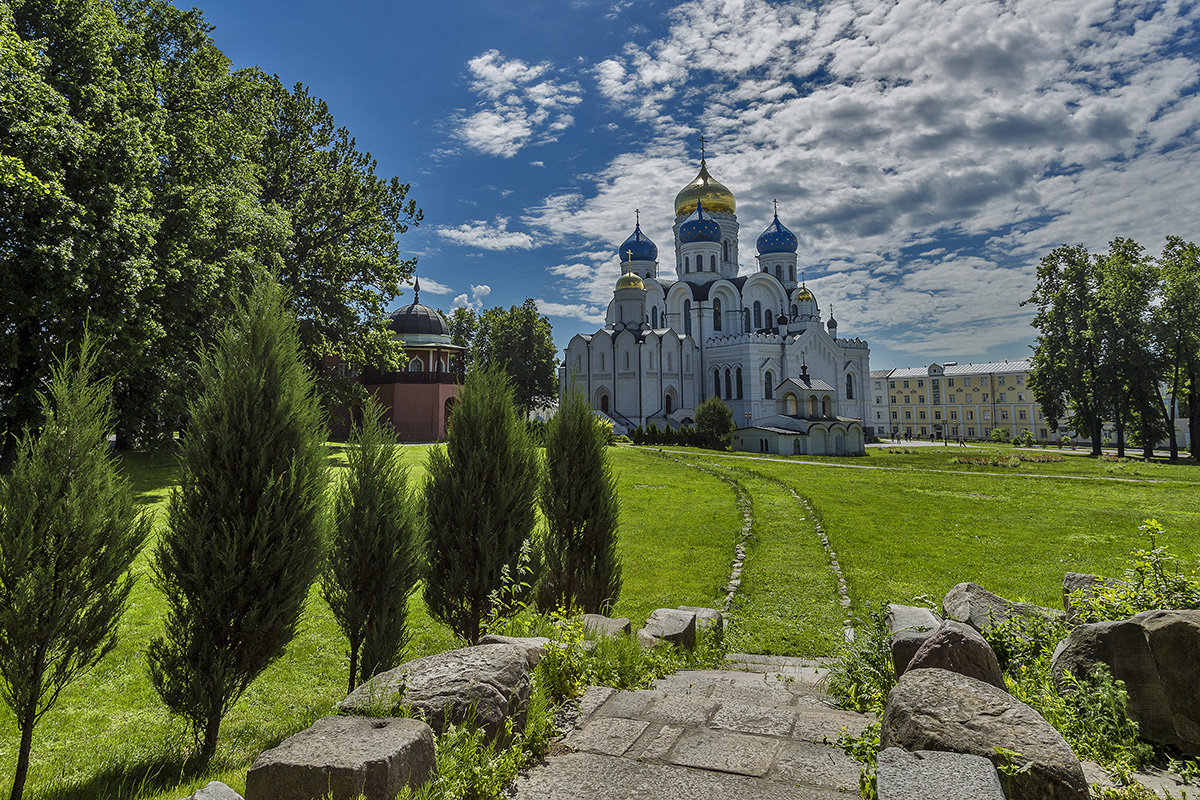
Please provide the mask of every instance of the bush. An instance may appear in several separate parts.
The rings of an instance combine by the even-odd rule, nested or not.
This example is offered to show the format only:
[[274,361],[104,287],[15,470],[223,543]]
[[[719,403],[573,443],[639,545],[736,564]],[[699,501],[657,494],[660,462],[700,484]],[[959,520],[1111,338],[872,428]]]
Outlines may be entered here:
[[346,477],[334,495],[334,538],[322,582],[322,592],[350,645],[348,692],[377,674],[398,664],[407,641],[407,603],[418,577],[419,526],[407,489],[407,472],[393,432],[381,423],[382,407],[372,400],[366,404],[363,422],[352,431],[347,452]]
[[696,432],[701,441],[701,446],[722,450],[728,450],[731,444],[733,432],[735,428],[732,413],[727,405],[715,396],[711,396],[702,402],[696,409]]
[[445,445],[430,450],[425,488],[425,504],[428,523],[428,572],[424,595],[430,613],[472,644],[476,643],[506,574],[516,574],[521,553],[535,526],[539,457],[515,411],[509,379],[500,371],[482,368],[469,373],[459,399]]
[[877,608],[867,608],[865,618],[856,628],[856,637],[853,643],[846,645],[831,668],[826,680],[827,691],[845,707],[857,711],[881,714],[888,694],[896,682],[890,646],[890,635],[886,621],[887,604],[883,603]]
[[201,766],[207,765],[215,750],[222,718],[253,680],[282,654],[295,633],[302,609],[324,554],[323,500],[327,481],[325,428],[312,377],[302,362],[298,326],[287,306],[286,292],[274,279],[259,277],[248,300],[238,305],[233,321],[200,360],[200,394],[189,406],[190,424],[180,443],[180,483],[170,496],[166,525],[153,559],[154,579],[169,607],[163,634],[151,642],[147,653],[152,684],[169,708],[189,721],[202,741]]
[[539,603],[543,609],[578,607],[589,613],[600,613],[616,602],[621,586],[621,566],[617,552],[618,504],[616,481],[608,460],[606,434],[582,392],[574,392],[565,397],[558,413],[546,430],[545,470],[540,492],[541,506],[546,522],[544,545],[544,568],[539,585]]
[[993,442],[1002,443],[1009,441],[1009,437],[1007,432],[1005,429],[996,427],[992,430],[989,437]]
[[135,580],[129,570],[151,529],[151,518],[136,511],[131,487],[111,459],[106,438],[110,423],[111,380],[96,380],[96,353],[86,336],[77,353],[53,366],[45,395],[39,396],[44,424],[38,432],[26,431],[18,447],[13,473],[0,484],[0,695],[14,714],[20,738],[11,797],[17,800],[23,795],[35,725],[56,702],[64,685],[99,662],[115,646],[117,626]]

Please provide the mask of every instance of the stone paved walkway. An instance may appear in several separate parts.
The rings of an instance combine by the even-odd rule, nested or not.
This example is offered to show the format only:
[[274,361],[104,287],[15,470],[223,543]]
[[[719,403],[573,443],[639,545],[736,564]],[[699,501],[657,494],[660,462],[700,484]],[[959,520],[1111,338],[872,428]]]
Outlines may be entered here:
[[530,800],[665,800],[841,800],[858,794],[859,765],[833,744],[843,728],[857,735],[873,718],[838,709],[817,683],[825,671],[820,663],[805,660],[731,655],[731,670],[687,670],[659,680],[653,689],[619,692],[605,688],[590,688],[582,699],[577,723],[545,761],[516,782],[515,797]]

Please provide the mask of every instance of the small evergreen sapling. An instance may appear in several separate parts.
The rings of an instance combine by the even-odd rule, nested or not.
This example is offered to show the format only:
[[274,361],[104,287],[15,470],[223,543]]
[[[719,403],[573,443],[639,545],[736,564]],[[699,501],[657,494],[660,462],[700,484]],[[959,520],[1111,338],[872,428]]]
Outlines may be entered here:
[[495,593],[502,588],[504,574],[516,575],[521,548],[534,530],[538,477],[538,457],[525,428],[515,411],[511,383],[503,373],[491,368],[480,368],[469,373],[457,403],[445,446],[430,450],[425,492],[428,533],[427,557],[428,571],[424,595],[431,613],[472,644],[477,643]]
[[202,357],[199,374],[200,394],[189,405],[189,426],[180,445],[180,484],[170,496],[166,526],[153,557],[154,578],[169,606],[163,635],[151,641],[148,651],[150,678],[169,709],[189,720],[201,744],[199,767],[205,767],[215,752],[221,720],[254,679],[282,654],[294,635],[304,603],[324,556],[323,502],[327,479],[324,424],[310,372],[303,366],[296,320],[287,307],[286,292],[273,278],[261,277],[215,345]]
[[618,501],[615,481],[608,458],[608,434],[581,391],[566,395],[557,415],[549,422],[546,433],[546,466],[541,489],[541,506],[547,522],[547,532],[544,548],[544,569],[539,589],[539,604],[545,609],[581,607],[587,613],[600,613],[615,604],[621,588],[621,565],[617,553]]
[[407,643],[407,602],[418,577],[419,528],[407,487],[407,473],[393,432],[381,423],[382,409],[373,399],[366,404],[363,423],[355,428],[348,444],[346,477],[335,494],[332,549],[321,581],[323,595],[350,644],[349,690],[399,663],[401,653]]
[[730,447],[735,426],[732,414],[728,406],[716,396],[711,396],[697,406],[695,417],[695,428],[703,446],[727,451]]
[[52,370],[46,393],[40,397],[45,423],[39,432],[27,431],[19,446],[14,471],[0,487],[0,696],[13,712],[21,735],[11,796],[15,800],[21,798],[27,776],[34,727],[57,700],[62,689],[77,675],[98,663],[116,644],[116,626],[124,610],[134,579],[129,570],[150,531],[151,519],[135,510],[132,490],[111,459],[106,438],[109,428],[112,381],[95,379],[96,352],[86,337],[75,356],[60,361]]

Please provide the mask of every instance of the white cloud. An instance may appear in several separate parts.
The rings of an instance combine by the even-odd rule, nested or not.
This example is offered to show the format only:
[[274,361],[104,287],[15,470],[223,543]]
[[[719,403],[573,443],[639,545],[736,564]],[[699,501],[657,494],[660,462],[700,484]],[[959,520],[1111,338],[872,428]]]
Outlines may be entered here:
[[491,293],[491,286],[484,284],[479,285],[471,285],[470,290],[470,295],[463,293],[456,296],[452,301],[452,308],[463,307],[472,309],[478,312],[482,309],[483,299]]
[[642,229],[660,246],[660,269],[671,274],[672,197],[696,173],[696,136],[709,135],[709,167],[738,197],[742,269],[754,266],[754,240],[770,219],[771,199],[779,198],[781,219],[801,237],[801,261],[822,303],[835,303],[843,334],[864,336],[889,349],[938,354],[937,347],[1010,348],[1020,357],[1031,338],[1028,311],[1018,306],[1034,286],[1036,258],[1056,244],[1077,241],[1099,250],[1114,236],[1132,236],[1154,251],[1169,232],[1195,238],[1193,210],[1200,202],[1200,92],[1200,7],[1187,0],[1117,4],[1104,0],[910,0],[882,5],[871,0],[836,0],[816,5],[747,0],[697,0],[676,7],[664,37],[606,57],[591,68],[596,88],[615,114],[632,118],[652,132],[645,142],[615,156],[601,169],[528,211],[521,222],[553,239],[578,245],[569,262],[548,267],[562,292],[561,304],[597,305],[610,299],[616,248],[633,227],[633,208],[641,208]]
[[603,308],[581,304],[567,304],[545,300],[538,297],[535,301],[541,314],[548,316],[576,319],[582,322],[590,324],[601,325],[605,323],[605,313]]
[[420,291],[428,294],[439,295],[449,294],[453,291],[450,287],[428,277],[418,276],[420,284]]
[[509,217],[497,217],[492,221],[474,220],[452,227],[442,227],[435,230],[440,237],[459,245],[486,250],[499,251],[514,249],[527,250],[533,248],[533,239],[528,233],[508,230]]
[[582,89],[578,82],[560,80],[547,76],[552,71],[549,63],[529,64],[518,59],[506,59],[494,48],[470,60],[467,66],[472,76],[471,89],[481,97],[478,109],[473,112],[461,111],[456,120],[456,133],[467,146],[482,153],[509,158],[531,143],[543,143],[557,140],[559,134],[574,124],[573,108],[581,102]]

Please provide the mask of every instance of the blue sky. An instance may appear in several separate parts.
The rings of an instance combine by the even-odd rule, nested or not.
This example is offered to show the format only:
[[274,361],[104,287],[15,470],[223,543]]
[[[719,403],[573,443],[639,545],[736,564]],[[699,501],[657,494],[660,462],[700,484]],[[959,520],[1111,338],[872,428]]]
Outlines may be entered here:
[[669,253],[673,196],[698,170],[697,136],[708,136],[710,171],[737,195],[744,270],[753,267],[753,243],[770,218],[771,200],[778,198],[781,218],[800,238],[800,261],[824,310],[833,304],[842,334],[870,340],[873,368],[1026,356],[1033,337],[1027,299],[1039,257],[1057,244],[1080,242],[1098,251],[1114,236],[1131,236],[1156,253],[1169,233],[1200,240],[1200,8],[1194,0],[1111,2],[1096,0],[920,0],[785,3],[762,0],[474,2],[315,2],[311,0],[207,0],[202,7],[219,46],[240,66],[255,66],[309,86],[379,161],[381,173],[407,180],[426,220],[399,240],[405,252],[418,255],[423,302],[440,307],[509,305],[533,296],[551,318],[560,348],[574,333],[597,328],[619,270],[615,248],[629,234],[638,207],[644,230]]

